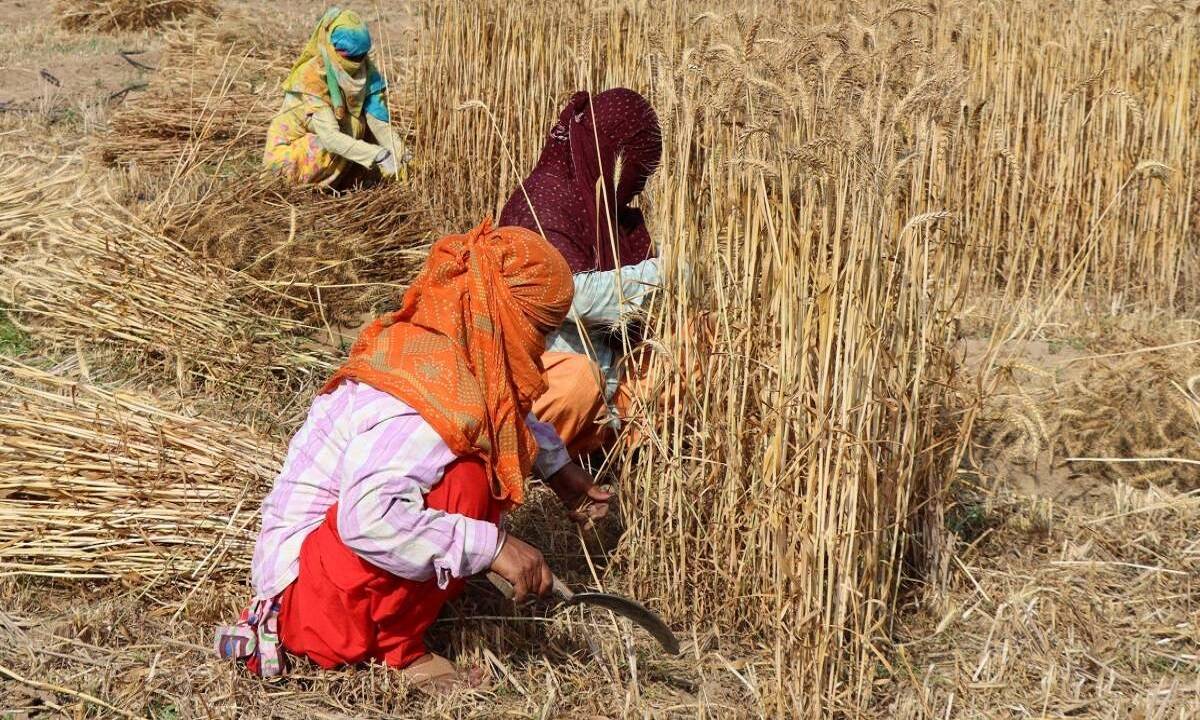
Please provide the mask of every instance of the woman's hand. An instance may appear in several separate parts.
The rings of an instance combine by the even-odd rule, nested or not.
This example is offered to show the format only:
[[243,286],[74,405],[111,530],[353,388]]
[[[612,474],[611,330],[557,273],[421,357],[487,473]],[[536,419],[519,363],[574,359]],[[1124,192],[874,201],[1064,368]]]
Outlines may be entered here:
[[546,479],[546,483],[551,487],[558,496],[566,509],[568,518],[581,525],[585,526],[606,516],[608,512],[612,493],[604,490],[597,486],[590,474],[575,462],[570,462],[553,475]]
[[382,149],[375,159],[376,165],[382,173],[387,177],[394,177],[398,171],[396,159],[392,152],[386,149]]
[[530,595],[545,596],[551,591],[553,576],[541,552],[536,548],[510,534],[505,537],[499,553],[492,563],[490,569],[500,575],[513,586],[514,593],[513,602],[520,603]]

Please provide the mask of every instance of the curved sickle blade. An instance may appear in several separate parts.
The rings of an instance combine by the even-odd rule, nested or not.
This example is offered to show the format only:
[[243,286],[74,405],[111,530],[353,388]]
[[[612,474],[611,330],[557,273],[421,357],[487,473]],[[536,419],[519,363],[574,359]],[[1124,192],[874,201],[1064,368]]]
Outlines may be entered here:
[[680,651],[679,641],[661,617],[634,600],[621,596],[595,592],[579,592],[564,600],[564,605],[586,604],[607,609],[630,620],[644,629],[660,643],[664,650],[673,655],[678,655]]

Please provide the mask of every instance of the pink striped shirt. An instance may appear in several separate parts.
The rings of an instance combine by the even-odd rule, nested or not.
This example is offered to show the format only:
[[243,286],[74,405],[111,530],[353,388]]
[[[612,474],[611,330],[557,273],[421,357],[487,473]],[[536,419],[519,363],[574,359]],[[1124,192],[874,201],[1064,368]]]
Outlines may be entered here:
[[[304,424],[293,437],[282,469],[262,507],[263,521],[253,557],[252,583],[257,598],[275,598],[298,576],[300,547],[309,534],[320,525],[328,508],[338,502],[338,527],[344,544],[366,561],[400,577],[421,581],[436,577],[443,588],[450,579],[478,574],[489,567],[497,548],[498,528],[494,524],[424,507],[424,498],[456,457],[435,430],[413,409],[395,397],[364,384],[347,380],[330,393],[316,397]],[[568,453],[552,427],[530,416],[528,421],[541,449],[534,465],[540,477],[550,476],[569,461]]]

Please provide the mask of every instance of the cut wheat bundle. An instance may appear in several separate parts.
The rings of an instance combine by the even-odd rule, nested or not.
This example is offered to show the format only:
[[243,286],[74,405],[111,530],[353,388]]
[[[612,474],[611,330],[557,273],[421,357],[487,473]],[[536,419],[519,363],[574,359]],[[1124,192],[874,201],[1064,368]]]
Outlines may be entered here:
[[9,360],[0,363],[0,575],[22,574],[64,578],[107,578],[181,576],[204,577],[217,570],[245,570],[257,506],[281,457],[278,445],[232,423],[197,416],[144,392],[108,389],[69,379]]
[[178,175],[198,166],[246,165],[257,163],[267,128],[280,100],[274,89],[287,70],[287,59],[280,53],[279,44],[264,47],[250,38],[233,36],[210,27],[174,29],[168,36],[159,74],[154,77],[145,93],[112,114],[108,132],[93,141],[92,148],[102,161],[110,165],[170,168]]
[[[227,272],[201,264],[176,243],[141,226],[96,191],[89,191],[82,197],[65,193],[42,199],[44,212],[23,220],[8,205],[26,196],[19,191],[35,173],[13,171],[0,175],[0,220],[11,215],[19,220],[11,229],[0,223],[0,298],[10,306],[12,316],[40,339],[69,348],[111,347],[123,353],[123,361],[138,367],[152,367],[175,377],[182,389],[206,382],[223,392],[259,394],[266,388],[307,388],[333,366],[332,351],[303,337],[309,329],[298,323],[257,313],[238,302],[235,283]],[[84,184],[77,173],[73,182],[58,187],[64,189]]]
[[135,30],[159,27],[169,21],[181,19],[191,15],[214,17],[218,14],[217,0],[58,0],[55,10],[61,25],[68,30],[93,30],[104,31]]
[[403,290],[425,260],[431,233],[427,208],[412,188],[400,183],[384,183],[338,194],[288,186],[276,178],[259,175],[244,179],[222,180],[197,202],[171,203],[157,220],[163,234],[177,239],[197,257],[235,272],[245,280],[246,301],[273,314],[284,314],[312,325],[357,324],[363,315],[397,303]]
[[44,168],[34,171],[25,163],[7,158],[0,161],[0,247],[11,247],[21,244],[21,240],[48,221],[59,221],[74,214],[74,199],[79,193],[79,174],[73,171],[69,162],[48,170]]

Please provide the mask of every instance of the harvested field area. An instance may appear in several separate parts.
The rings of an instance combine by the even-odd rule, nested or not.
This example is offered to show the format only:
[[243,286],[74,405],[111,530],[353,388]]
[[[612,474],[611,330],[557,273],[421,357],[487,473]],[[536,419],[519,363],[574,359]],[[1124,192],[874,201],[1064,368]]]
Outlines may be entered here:
[[[349,3],[370,25],[395,130],[414,157],[397,181],[357,180],[337,189],[293,188],[261,170],[267,126],[280,110],[282,82],[325,6],[315,1],[64,2],[34,16],[0,9],[16,71],[0,89],[0,718],[423,717],[1189,718],[1200,715],[1200,640],[1193,586],[1200,560],[1200,175],[1200,5],[1196,1],[731,3],[727,0],[551,3],[462,0]],[[661,294],[640,317],[644,386],[616,443],[590,461],[618,496],[611,517],[584,531],[572,525],[540,482],[508,523],[572,586],[626,593],[663,615],[683,644],[676,657],[609,611],[514,606],[477,578],[432,628],[429,647],[486,676],[485,689],[430,697],[381,664],[326,670],[299,658],[285,678],[264,681],[214,655],[213,628],[234,621],[252,596],[248,567],[265,497],[312,400],[370,316],[396,307],[435,239],[493,217],[533,165],[560,110],[576,89],[635,88],[661,120],[662,162],[637,201],[665,270]],[[138,72],[124,87],[87,96],[34,59],[65,56],[77,67],[115,56]]]
[[210,26],[191,26],[169,30],[164,37],[160,72],[149,81],[144,95],[113,112],[108,123],[108,131],[97,138],[93,149],[104,163],[148,168],[169,167],[177,178],[198,165],[255,164],[261,154],[262,135],[278,104],[272,90],[281,75],[290,68],[282,46],[266,46],[254,40],[254,35],[269,29],[259,24],[224,31]]
[[1195,495],[1160,489],[1138,490],[1119,482],[1094,501],[1062,506],[1027,498],[995,495],[976,508],[987,528],[959,552],[954,581],[939,613],[909,615],[900,630],[895,662],[902,674],[893,681],[899,686],[888,710],[892,717],[988,717],[1017,713],[1046,717],[1138,717],[1181,718],[1194,715],[1198,702],[1196,639],[1192,582],[1197,566]]

